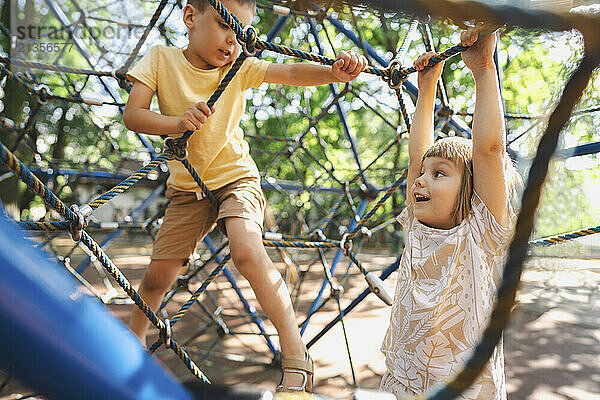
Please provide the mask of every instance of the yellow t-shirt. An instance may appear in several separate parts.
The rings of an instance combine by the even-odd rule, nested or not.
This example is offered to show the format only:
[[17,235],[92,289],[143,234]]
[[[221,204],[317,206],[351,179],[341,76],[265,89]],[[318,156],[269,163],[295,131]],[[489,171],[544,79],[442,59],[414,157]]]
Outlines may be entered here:
[[[245,100],[244,91],[252,87],[256,88],[262,84],[269,62],[250,57],[244,63],[215,104],[215,112],[210,116],[205,124],[190,137],[188,149],[188,160],[209,189],[214,190],[242,178],[259,177],[258,169],[249,153],[249,147],[244,138],[239,123],[245,108]],[[156,93],[161,114],[169,116],[182,116],[188,108],[200,101],[207,101],[231,66],[205,70],[197,68],[188,62],[181,49],[163,46],[155,46],[128,72],[127,78],[133,82],[140,81]],[[170,172],[167,185],[177,190],[193,192],[202,192],[181,162],[174,160],[167,162]]]

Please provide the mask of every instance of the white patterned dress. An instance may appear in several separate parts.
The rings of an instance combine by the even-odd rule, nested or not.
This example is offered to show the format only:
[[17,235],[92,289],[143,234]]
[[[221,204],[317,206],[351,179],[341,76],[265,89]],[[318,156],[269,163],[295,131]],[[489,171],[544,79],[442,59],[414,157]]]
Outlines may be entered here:
[[[511,236],[511,231],[497,222],[478,195],[473,193],[471,213],[459,225],[448,230],[431,228],[421,223],[414,217],[412,205],[404,209],[398,219],[405,229],[405,247],[401,261],[390,322],[381,350],[384,354],[387,369],[379,389],[394,393],[400,399],[401,395],[421,393],[436,383],[445,381],[460,370],[478,342],[489,320],[500,278],[507,246]],[[500,341],[483,373],[459,399],[506,400],[503,349]]]

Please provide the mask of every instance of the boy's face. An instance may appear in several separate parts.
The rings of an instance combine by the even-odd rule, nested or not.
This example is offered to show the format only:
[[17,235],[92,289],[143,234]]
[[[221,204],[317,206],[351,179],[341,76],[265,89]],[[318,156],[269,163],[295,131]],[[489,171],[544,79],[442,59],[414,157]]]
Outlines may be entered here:
[[[234,61],[241,51],[241,47],[236,38],[235,34],[222,19],[212,6],[208,5],[202,13],[190,5],[185,5],[183,19],[188,30],[189,42],[186,56],[193,65],[202,69],[209,69],[226,65]],[[243,5],[234,0],[221,0],[225,7],[238,18],[241,24],[246,25],[251,24],[254,14],[254,8],[250,5]]]

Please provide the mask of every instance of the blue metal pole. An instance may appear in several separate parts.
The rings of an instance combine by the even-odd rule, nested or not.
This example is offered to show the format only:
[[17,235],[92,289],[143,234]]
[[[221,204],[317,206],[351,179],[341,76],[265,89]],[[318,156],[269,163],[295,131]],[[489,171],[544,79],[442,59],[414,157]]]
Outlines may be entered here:
[[[350,132],[350,128],[347,122],[347,116],[345,111],[340,104],[341,100],[336,103],[336,108],[342,124],[345,134],[349,141],[358,168],[360,172],[361,179],[365,185],[370,186],[365,176],[358,151],[353,137]],[[314,38],[320,54],[324,55],[324,52],[318,34],[315,23],[313,18],[308,18],[311,32]],[[335,85],[329,83],[329,87],[334,97],[337,97],[339,93]]]
[[[287,16],[280,16],[275,24],[272,28],[267,35],[267,41],[272,41],[273,39],[279,32],[283,27],[287,21],[289,16],[290,15],[285,15]],[[261,51],[256,54],[257,59],[258,57],[259,59],[262,55],[262,51]]]
[[[311,305],[307,314],[306,319],[302,325],[300,331],[301,335],[303,334],[308,325],[310,318],[317,308],[319,307],[323,293],[328,283],[326,279],[324,279],[320,289],[317,296]],[[356,227],[360,218],[364,212],[367,206],[367,200],[362,200],[357,210],[357,214],[356,214],[358,218],[354,218],[349,225],[349,231],[352,232]],[[335,271],[336,267],[338,263],[341,259],[343,254],[341,249],[337,251],[331,266],[330,269],[330,274],[333,275]]]
[[[234,276],[230,272],[226,266],[223,270],[223,272],[242,303],[244,308],[265,338],[267,345],[273,354],[277,354],[278,350],[272,342],[270,338],[266,333],[262,320],[257,316],[255,308],[250,305],[243,295],[237,284]],[[215,253],[217,250],[208,236],[203,240],[211,252]],[[223,260],[220,255],[215,258],[218,264]]]
[[191,396],[162,368],[143,349],[133,334],[98,302],[85,294],[68,273],[22,237],[19,231],[5,219],[0,216],[0,265],[2,269],[0,286],[0,364],[33,389],[51,398],[58,399],[156,399],[191,400]]
[[593,154],[600,152],[600,142],[593,143],[589,143],[577,146],[570,148],[558,150],[556,153],[556,157],[563,159],[579,156]]
[[[364,48],[370,56],[378,62],[381,66],[386,67],[388,66],[389,62],[380,55],[377,52],[371,45],[364,40],[361,42],[354,32],[348,29],[338,20],[328,15],[327,19],[332,25],[351,40],[355,44]],[[460,124],[453,118],[451,118],[449,123],[453,128],[469,137],[471,136],[470,130]],[[411,83],[407,80],[403,84],[409,94],[415,98],[418,96],[418,89]],[[440,106],[436,104],[436,112]]]

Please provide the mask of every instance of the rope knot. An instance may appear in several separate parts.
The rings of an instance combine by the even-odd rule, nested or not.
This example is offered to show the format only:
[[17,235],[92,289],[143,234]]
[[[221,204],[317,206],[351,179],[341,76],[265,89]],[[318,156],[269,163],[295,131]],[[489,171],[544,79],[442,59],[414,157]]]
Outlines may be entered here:
[[180,140],[176,138],[171,137],[167,137],[164,141],[164,151],[163,149],[164,154],[168,156],[170,160],[175,159],[179,160],[183,160],[187,158],[188,154],[188,149],[187,151],[188,144],[187,140]]
[[83,214],[77,205],[75,204],[70,206],[70,209],[76,216],[78,218],[70,222],[69,231],[72,237],[75,242],[79,242],[82,237],[82,232],[85,226],[85,218]]
[[256,45],[258,41],[258,37],[256,29],[250,25],[246,25],[243,29],[245,36],[245,41],[240,40],[238,39],[246,56],[250,57],[255,55],[257,51]]
[[404,81],[409,77],[403,70],[399,59],[395,59],[391,61],[386,70],[386,76],[383,77],[383,80],[388,84],[391,89],[399,89]]

